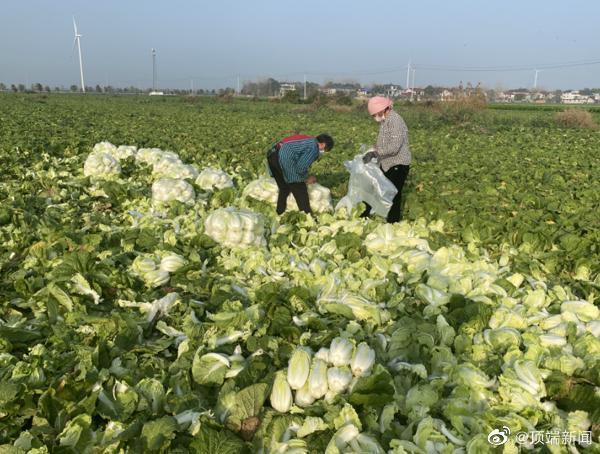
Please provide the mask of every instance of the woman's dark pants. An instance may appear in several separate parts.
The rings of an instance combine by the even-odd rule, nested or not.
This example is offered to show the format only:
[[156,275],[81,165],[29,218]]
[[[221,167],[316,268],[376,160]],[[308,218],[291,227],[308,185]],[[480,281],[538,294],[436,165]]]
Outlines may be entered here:
[[310,205],[307,186],[305,182],[291,183],[287,183],[284,178],[282,170],[279,161],[278,152],[271,152],[268,156],[268,163],[269,167],[278,187],[278,196],[276,212],[280,215],[286,211],[287,199],[290,193],[292,193],[300,210],[306,213],[312,213]]

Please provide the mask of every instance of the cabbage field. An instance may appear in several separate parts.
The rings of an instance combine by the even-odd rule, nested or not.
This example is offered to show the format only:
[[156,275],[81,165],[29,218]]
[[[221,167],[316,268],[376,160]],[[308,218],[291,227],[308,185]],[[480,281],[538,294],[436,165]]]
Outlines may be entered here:
[[[414,162],[405,191],[404,221],[395,225],[333,207],[346,192],[348,176],[343,163],[376,138],[377,126],[364,111],[224,98],[162,98],[0,94],[0,453],[440,453],[600,453],[600,132],[557,127],[551,111],[484,111],[460,118],[426,106],[397,107],[408,124]],[[276,216],[274,183],[266,176],[265,151],[276,139],[295,132],[332,134],[337,146],[312,167],[318,181],[309,190],[314,217],[296,211],[290,200],[286,214]]]

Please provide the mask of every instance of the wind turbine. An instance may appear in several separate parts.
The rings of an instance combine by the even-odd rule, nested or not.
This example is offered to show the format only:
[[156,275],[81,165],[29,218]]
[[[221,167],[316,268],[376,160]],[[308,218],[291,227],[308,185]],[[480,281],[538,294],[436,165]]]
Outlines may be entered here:
[[541,70],[535,69],[534,84],[533,88],[536,90],[537,90],[538,74],[540,71]]
[[80,39],[82,35],[78,33],[77,25],[73,16],[73,22],[75,37],[74,39],[73,50],[75,49],[75,45],[77,45],[79,58],[80,75],[81,89],[82,92],[85,93],[85,87],[83,71],[82,55],[81,48]]

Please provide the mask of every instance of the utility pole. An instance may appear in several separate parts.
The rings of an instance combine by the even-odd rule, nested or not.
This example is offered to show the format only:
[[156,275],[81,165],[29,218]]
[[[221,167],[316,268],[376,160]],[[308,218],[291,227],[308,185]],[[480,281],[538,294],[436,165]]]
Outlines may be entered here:
[[406,89],[409,89],[410,85],[410,80],[411,66],[411,62],[409,58],[407,70],[406,85]]
[[534,82],[534,87],[533,85],[534,90],[537,90],[537,86],[538,76],[539,70],[535,69]]
[[193,79],[190,79],[190,94],[193,94],[194,92],[194,90]]
[[156,49],[152,48],[153,69],[153,90],[155,93],[156,89]]
[[240,95],[240,77],[238,74],[237,79],[237,94]]
[[415,74],[416,70],[414,69],[412,69],[412,80],[411,97],[411,102],[413,101],[414,89]]
[[304,90],[303,99],[306,100],[307,98],[307,82],[306,73],[304,76]]

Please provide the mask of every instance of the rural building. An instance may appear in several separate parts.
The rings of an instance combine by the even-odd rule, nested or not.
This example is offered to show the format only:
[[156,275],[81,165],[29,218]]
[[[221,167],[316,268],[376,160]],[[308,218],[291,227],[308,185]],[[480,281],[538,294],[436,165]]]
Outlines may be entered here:
[[290,83],[281,83],[280,86],[280,97],[284,97],[287,92],[291,92],[296,91],[296,87],[294,84]]
[[579,94],[579,91],[575,90],[575,91],[566,92],[561,95],[561,103],[566,104],[590,104],[595,102],[594,98],[589,96]]
[[324,94],[332,96],[335,95],[338,91],[338,89],[334,88],[322,88],[321,90]]
[[400,91],[398,97],[404,99],[404,100],[419,101],[424,95],[424,91],[421,89],[414,88],[416,89],[407,88],[407,89]]
[[546,103],[546,96],[544,93],[540,92],[536,92],[532,94],[531,97],[532,102],[538,104],[542,104]]
[[395,98],[401,96],[402,92],[402,90],[400,86],[390,85],[386,88],[385,95],[391,98]]
[[370,92],[369,90],[364,88],[361,88],[356,90],[356,98],[363,100],[368,98],[370,96]]
[[447,89],[445,89],[441,92],[440,96],[440,100],[443,102],[451,101],[455,99],[455,96],[453,92]]

